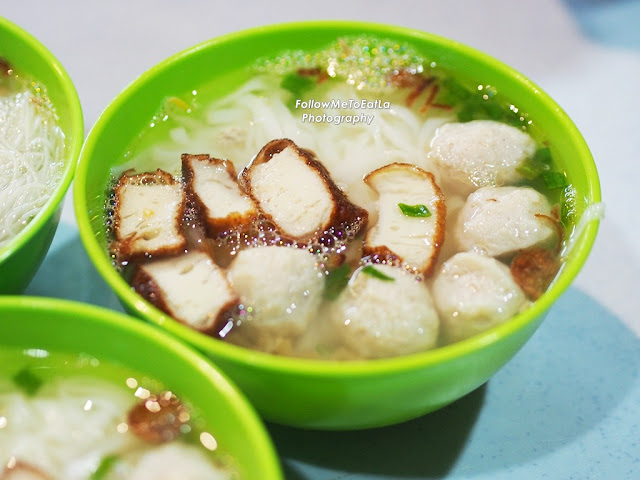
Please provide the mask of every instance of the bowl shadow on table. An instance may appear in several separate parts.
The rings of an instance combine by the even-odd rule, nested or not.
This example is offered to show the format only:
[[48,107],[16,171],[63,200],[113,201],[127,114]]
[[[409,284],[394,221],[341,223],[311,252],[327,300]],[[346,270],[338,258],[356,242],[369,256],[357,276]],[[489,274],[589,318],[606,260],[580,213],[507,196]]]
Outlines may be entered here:
[[[580,290],[572,287],[560,298],[530,342],[507,365],[486,384],[448,407],[415,420],[394,426],[355,432],[326,432],[306,431],[269,424],[269,429],[282,459],[288,479],[295,480],[314,478],[368,478],[367,474],[382,478],[466,478],[472,471],[476,474],[499,471],[538,461],[543,457],[572,443],[607,419],[633,388],[640,392],[640,340],[618,318]],[[308,476],[307,471],[327,470],[327,477]],[[336,477],[334,472],[346,472]]]
[[[464,463],[476,472],[489,472],[536,461],[546,455],[563,449],[573,442],[583,441],[585,436],[593,431],[625,426],[616,409],[624,400],[640,395],[640,339],[614,314],[578,288],[571,287],[556,303],[532,340],[489,382],[484,408],[479,417],[473,438],[465,454]],[[615,448],[614,444],[600,440],[604,452]],[[584,458],[586,464],[597,459]]]
[[287,480],[309,479],[286,460],[297,460],[335,470],[405,477],[439,478],[445,475],[455,463],[465,444],[483,404],[486,390],[484,385],[459,400],[440,410],[414,420],[391,426],[357,431],[343,431],[337,432],[302,430],[268,423],[269,431],[283,460]]
[[25,291],[25,295],[43,296],[68,299],[97,305],[122,312],[124,310],[116,296],[111,289],[98,273],[88,257],[76,229],[67,225],[60,224],[44,262]]

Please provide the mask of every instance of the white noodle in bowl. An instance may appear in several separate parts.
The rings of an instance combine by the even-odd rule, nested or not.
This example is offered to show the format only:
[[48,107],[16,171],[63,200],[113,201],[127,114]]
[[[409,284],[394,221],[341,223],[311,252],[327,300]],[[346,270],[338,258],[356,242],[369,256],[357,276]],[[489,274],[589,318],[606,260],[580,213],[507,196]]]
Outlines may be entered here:
[[63,172],[64,133],[57,124],[55,116],[30,90],[24,90],[7,95],[0,95],[0,179],[0,249],[7,246],[12,239],[16,237],[41,210],[61,180]]
[[22,293],[44,258],[57,228],[64,197],[73,177],[83,140],[83,120],[79,98],[70,78],[56,58],[37,40],[19,27],[5,19],[0,19],[0,272],[0,294]]

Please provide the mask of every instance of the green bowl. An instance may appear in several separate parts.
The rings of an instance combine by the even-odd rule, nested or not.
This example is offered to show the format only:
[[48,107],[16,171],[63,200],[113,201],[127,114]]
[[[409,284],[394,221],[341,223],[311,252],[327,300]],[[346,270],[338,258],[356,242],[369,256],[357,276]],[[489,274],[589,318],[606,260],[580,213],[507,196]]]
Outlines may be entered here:
[[253,63],[256,58],[273,55],[287,49],[317,49],[344,35],[370,34],[410,43],[427,57],[446,67],[454,74],[478,79],[494,86],[544,127],[545,137],[553,147],[554,156],[577,190],[577,219],[587,206],[600,201],[599,181],[593,159],[580,133],[559,106],[536,86],[517,72],[496,60],[461,44],[429,34],[404,28],[365,23],[321,21],[267,26],[216,38],[171,57],[140,76],[109,105],[90,133],[80,159],[75,185],[75,208],[82,241],[96,267],[130,312],[155,324],[199,349],[212,359],[239,385],[263,416],[271,421],[300,427],[322,429],[351,429],[387,425],[416,417],[446,405],[483,384],[515,354],[531,336],[542,321],[546,311],[569,285],[584,263],[595,239],[598,221],[590,222],[582,233],[555,283],[531,308],[506,323],[467,340],[427,352],[383,360],[342,363],[287,358],[251,351],[210,338],[187,328],[156,309],[136,294],[114,269],[105,248],[103,214],[104,197],[111,167],[123,157],[127,147],[148,123],[165,96],[177,95],[214,81],[222,89],[229,88],[229,74]]
[[140,322],[133,321],[125,315],[96,307],[68,301],[25,296],[21,297],[0,297],[0,348],[41,349],[64,353],[85,353],[107,362],[129,368],[158,380],[195,405],[208,426],[215,431],[215,437],[222,449],[232,457],[240,470],[240,478],[249,479],[279,480],[283,478],[275,450],[260,418],[244,396],[224,375],[197,352],[158,329]]
[[62,202],[73,177],[83,141],[84,127],[80,101],[70,78],[56,58],[37,40],[29,34],[4,18],[0,18],[0,56],[8,60],[12,66],[40,82],[44,85],[59,117],[59,124],[66,136],[64,154],[65,166],[61,180],[44,206],[29,224],[14,238],[0,250],[0,294],[15,294],[24,291],[46,255],[58,225],[62,208]]

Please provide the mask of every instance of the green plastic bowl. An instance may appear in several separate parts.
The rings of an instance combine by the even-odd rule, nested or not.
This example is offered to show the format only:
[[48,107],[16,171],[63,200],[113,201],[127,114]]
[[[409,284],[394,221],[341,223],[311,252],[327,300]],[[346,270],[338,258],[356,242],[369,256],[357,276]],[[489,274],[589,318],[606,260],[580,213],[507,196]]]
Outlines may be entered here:
[[197,407],[208,428],[212,430],[221,449],[232,457],[239,468],[240,479],[279,480],[283,478],[275,449],[258,415],[242,393],[217,369],[198,353],[159,329],[131,319],[125,315],[104,309],[69,301],[26,296],[20,297],[6,296],[0,298],[0,348],[39,349],[73,354],[84,353],[103,361],[129,368],[158,380],[182,397],[187,399]]
[[461,44],[422,32],[396,27],[354,22],[320,21],[267,26],[216,38],[171,57],[140,76],[108,106],[89,135],[80,160],[75,186],[75,207],[81,238],[95,266],[130,312],[155,324],[201,350],[234,379],[264,417],[272,421],[299,427],[323,429],[351,429],[387,425],[416,417],[446,405],[483,384],[515,354],[531,336],[542,321],[546,311],[569,285],[585,261],[595,238],[598,222],[591,222],[584,230],[555,283],[531,308],[506,323],[467,340],[431,351],[390,359],[344,363],[285,358],[248,350],[212,339],[187,328],[156,309],[136,294],[113,268],[104,242],[103,203],[111,167],[123,157],[127,147],[148,122],[166,96],[180,94],[213,82],[223,88],[228,88],[226,75],[251,64],[259,57],[270,56],[287,49],[318,49],[344,35],[370,34],[412,44],[428,58],[458,74],[495,86],[501,94],[515,102],[544,128],[544,135],[552,146],[554,156],[577,190],[577,218],[581,216],[587,206],[600,200],[598,175],[590,152],[581,135],[566,114],[539,88],[517,72],[496,60]]
[[62,202],[73,177],[83,141],[84,129],[82,112],[79,98],[70,78],[56,58],[39,41],[16,25],[0,17],[0,55],[19,71],[43,83],[59,117],[59,125],[65,133],[64,168],[61,180],[44,206],[29,224],[14,238],[0,250],[0,294],[10,294],[21,293],[25,289],[45,257],[57,228],[62,208]]

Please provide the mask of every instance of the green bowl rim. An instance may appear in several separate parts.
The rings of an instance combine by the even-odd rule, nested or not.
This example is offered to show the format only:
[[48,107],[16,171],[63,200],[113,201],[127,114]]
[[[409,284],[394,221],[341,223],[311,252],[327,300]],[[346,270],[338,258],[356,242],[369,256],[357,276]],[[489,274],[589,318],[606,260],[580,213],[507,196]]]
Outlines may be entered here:
[[96,268],[122,300],[146,319],[162,327],[206,353],[213,352],[221,357],[258,368],[301,374],[308,376],[337,378],[368,377],[420,369],[463,356],[507,337],[545,313],[556,299],[566,290],[585,262],[595,240],[599,221],[589,222],[574,246],[570,260],[565,264],[559,278],[532,306],[509,321],[468,339],[432,350],[398,357],[348,362],[284,357],[251,350],[222,342],[205,336],[176,321],[153,307],[134,292],[116,271],[93,235],[83,200],[90,154],[103,128],[120,106],[143,87],[145,83],[158,72],[169,68],[184,57],[206,48],[240,38],[273,32],[306,30],[318,27],[337,30],[343,28],[364,30],[391,36],[411,37],[436,42],[459,54],[473,57],[501,73],[513,77],[527,89],[536,93],[540,101],[555,111],[579,148],[578,156],[583,159],[589,186],[588,191],[583,192],[591,204],[601,202],[600,184],[594,160],[584,138],[565,112],[539,87],[519,72],[487,54],[453,40],[406,27],[367,22],[336,20],[320,20],[279,23],[242,30],[210,39],[171,56],[144,72],[117,95],[102,113],[90,132],[82,150],[75,183],[75,210],[81,239]]
[[20,249],[33,238],[50,218],[62,203],[68,189],[74,176],[84,138],[84,120],[80,100],[71,78],[58,60],[41,42],[25,30],[4,17],[0,17],[0,29],[8,31],[14,36],[19,38],[38,54],[38,56],[47,61],[58,78],[62,87],[62,91],[69,104],[69,110],[63,113],[71,118],[71,129],[70,134],[72,141],[69,158],[65,165],[62,178],[50,197],[31,222],[3,247],[0,247],[0,264]]
[[216,387],[229,401],[252,437],[262,446],[265,465],[274,478],[282,477],[278,456],[272,441],[256,410],[246,397],[227,375],[199,352],[178,339],[156,327],[140,321],[134,321],[127,315],[101,307],[69,300],[55,298],[31,296],[0,296],[0,311],[7,309],[22,310],[30,315],[35,315],[38,311],[63,312],[77,318],[90,318],[94,322],[116,327],[125,334],[132,334],[156,344],[161,345],[173,354],[184,359],[192,369],[210,379]]

